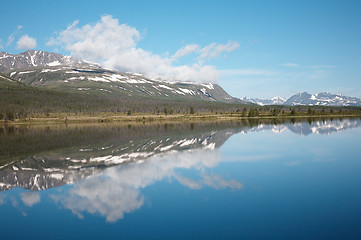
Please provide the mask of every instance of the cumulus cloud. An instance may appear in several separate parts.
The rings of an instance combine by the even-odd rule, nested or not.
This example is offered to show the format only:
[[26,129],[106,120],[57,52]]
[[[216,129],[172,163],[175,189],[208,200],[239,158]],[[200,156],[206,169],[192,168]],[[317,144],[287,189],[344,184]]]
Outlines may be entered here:
[[140,38],[140,34],[136,29],[125,24],[119,24],[118,20],[113,18],[110,16],[102,16],[101,21],[93,25],[86,25],[82,27],[78,27],[79,21],[75,21],[65,30],[59,33],[59,35],[55,38],[50,39],[47,45],[52,45],[56,44],[60,45],[64,45],[66,50],[70,51],[73,56],[88,59],[94,61],[104,61],[114,54],[123,53],[126,51],[135,47]]
[[26,34],[21,37],[20,38],[17,43],[17,48],[20,49],[34,49],[36,46],[36,39],[31,37]]
[[25,192],[21,193],[21,198],[24,204],[30,207],[40,202],[40,194],[37,192]]
[[[100,21],[93,25],[89,24],[79,27],[79,22],[75,21],[64,30],[55,35],[46,45],[55,45],[63,47],[75,57],[98,63],[104,67],[121,71],[138,72],[144,74],[148,77],[158,79],[203,82],[217,82],[219,77],[218,73],[214,66],[208,65],[204,65],[204,60],[213,58],[218,56],[224,52],[230,52],[238,48],[240,44],[233,42],[229,42],[226,44],[221,44],[213,43],[202,48],[196,44],[191,44],[181,48],[171,57],[158,55],[146,50],[137,47],[137,44],[140,40],[141,36],[138,30],[125,24],[120,24],[118,20],[109,15],[101,16]],[[192,64],[186,65],[175,65],[176,59],[196,52],[199,55]]]

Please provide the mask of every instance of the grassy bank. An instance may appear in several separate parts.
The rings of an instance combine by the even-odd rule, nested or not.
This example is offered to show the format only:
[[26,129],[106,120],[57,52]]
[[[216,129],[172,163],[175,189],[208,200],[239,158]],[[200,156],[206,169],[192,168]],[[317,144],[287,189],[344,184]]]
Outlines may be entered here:
[[361,111],[352,110],[354,111],[330,112],[309,113],[305,112],[295,112],[291,111],[278,114],[274,114],[272,111],[268,112],[260,112],[253,116],[248,113],[240,112],[203,113],[199,113],[191,114],[187,113],[173,114],[163,114],[141,113],[130,114],[120,113],[110,113],[108,112],[89,115],[77,113],[60,113],[36,114],[32,117],[10,120],[0,120],[0,124],[40,124],[44,123],[55,124],[84,123],[108,123],[113,122],[136,123],[171,121],[177,121],[181,122],[188,121],[213,121],[259,119],[282,119],[305,118],[326,118],[361,117]]

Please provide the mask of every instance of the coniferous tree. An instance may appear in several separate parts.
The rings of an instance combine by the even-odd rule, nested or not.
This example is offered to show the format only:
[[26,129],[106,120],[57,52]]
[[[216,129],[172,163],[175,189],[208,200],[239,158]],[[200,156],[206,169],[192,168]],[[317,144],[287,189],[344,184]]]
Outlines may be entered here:
[[189,112],[191,113],[189,114],[194,114],[194,110],[193,106],[191,106]]
[[308,115],[312,115],[312,111],[310,107],[309,106],[307,113]]
[[244,107],[242,113],[241,117],[242,115],[242,117],[246,117],[247,113],[247,109],[248,108]]

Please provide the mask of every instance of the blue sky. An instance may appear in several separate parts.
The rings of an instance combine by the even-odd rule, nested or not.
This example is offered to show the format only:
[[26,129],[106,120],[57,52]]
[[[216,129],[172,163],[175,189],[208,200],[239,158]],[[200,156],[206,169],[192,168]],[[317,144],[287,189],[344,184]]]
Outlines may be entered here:
[[[136,70],[153,75],[158,73],[169,78],[173,73],[176,78],[218,82],[230,94],[237,97],[247,96],[252,97],[269,98],[275,96],[289,97],[296,93],[304,91],[314,93],[325,91],[353,96],[361,97],[361,1],[177,1],[63,1],[6,1],[2,3],[2,9],[6,9],[0,16],[0,50],[14,54],[25,51],[29,48],[74,55],[103,63],[106,66],[122,70]],[[112,46],[117,51],[108,51]],[[118,43],[124,47],[118,49]],[[67,30],[72,23],[72,28]],[[103,34],[103,38],[98,37]]]

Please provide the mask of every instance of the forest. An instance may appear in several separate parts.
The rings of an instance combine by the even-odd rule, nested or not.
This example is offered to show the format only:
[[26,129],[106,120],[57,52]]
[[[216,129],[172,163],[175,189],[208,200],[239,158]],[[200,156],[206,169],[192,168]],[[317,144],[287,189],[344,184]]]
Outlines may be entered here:
[[361,107],[329,107],[315,106],[311,107],[307,106],[260,106],[253,104],[227,103],[212,101],[199,100],[195,101],[182,101],[152,98],[99,95],[88,94],[83,92],[77,93],[61,91],[39,87],[35,87],[23,84],[4,75],[0,75],[0,120],[5,121],[11,121],[17,119],[33,118],[37,116],[48,117],[50,113],[77,114],[87,116],[93,116],[102,113],[109,113],[123,115],[145,114],[156,115],[162,115],[207,114],[216,115],[221,114],[242,117],[278,117],[297,116],[348,115],[356,115],[361,114]]

